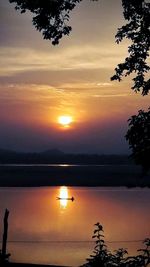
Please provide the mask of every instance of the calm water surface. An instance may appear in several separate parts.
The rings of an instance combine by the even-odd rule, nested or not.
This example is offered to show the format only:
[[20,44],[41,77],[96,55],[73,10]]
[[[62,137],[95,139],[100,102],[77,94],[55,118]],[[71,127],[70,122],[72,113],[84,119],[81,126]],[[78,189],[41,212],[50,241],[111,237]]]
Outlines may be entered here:
[[[8,250],[11,254],[11,261],[23,262],[77,266],[84,263],[86,258],[90,255],[94,246],[91,238],[93,231],[93,224],[99,221],[104,226],[105,236],[109,248],[113,250],[121,247],[128,248],[131,254],[135,254],[137,249],[142,247],[142,243],[140,240],[150,236],[150,189],[103,188],[69,187],[68,188],[52,187],[46,187],[44,188],[0,188],[0,236],[2,236],[2,221],[5,208],[10,209],[9,224],[9,235]],[[75,201],[65,199],[73,196]],[[57,196],[63,198],[62,200],[56,200]]]

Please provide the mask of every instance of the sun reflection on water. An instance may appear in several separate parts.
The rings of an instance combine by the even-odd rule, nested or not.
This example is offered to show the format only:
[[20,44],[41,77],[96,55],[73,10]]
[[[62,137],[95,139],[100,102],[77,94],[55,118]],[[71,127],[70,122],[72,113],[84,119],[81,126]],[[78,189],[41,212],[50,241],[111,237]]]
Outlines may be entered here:
[[68,188],[65,186],[61,186],[60,188],[60,192],[59,196],[60,200],[60,205],[62,208],[66,208],[68,203]]

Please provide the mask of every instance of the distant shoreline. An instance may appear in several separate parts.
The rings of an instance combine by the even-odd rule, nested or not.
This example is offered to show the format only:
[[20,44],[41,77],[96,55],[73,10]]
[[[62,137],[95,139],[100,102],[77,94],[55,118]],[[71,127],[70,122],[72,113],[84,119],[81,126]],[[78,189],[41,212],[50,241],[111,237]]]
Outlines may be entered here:
[[47,165],[39,164],[41,165],[27,164],[23,165],[9,164],[4,165],[0,164],[0,187],[28,187],[51,186],[58,186],[62,185],[71,186],[87,186],[91,187],[96,186],[116,186],[137,187],[135,186],[143,187],[145,186],[150,187],[150,174],[145,177],[141,177],[141,167],[134,165],[65,165],[62,164],[58,165],[53,164]]
[[94,164],[92,165],[99,164],[133,164],[133,159],[128,155],[120,155],[99,154],[91,154],[81,153],[79,154],[65,153],[57,149],[49,150],[41,152],[20,152],[2,149],[0,149],[0,163],[3,164],[8,164],[14,163],[24,164],[22,163],[29,164],[66,164],[64,163],[73,164]]

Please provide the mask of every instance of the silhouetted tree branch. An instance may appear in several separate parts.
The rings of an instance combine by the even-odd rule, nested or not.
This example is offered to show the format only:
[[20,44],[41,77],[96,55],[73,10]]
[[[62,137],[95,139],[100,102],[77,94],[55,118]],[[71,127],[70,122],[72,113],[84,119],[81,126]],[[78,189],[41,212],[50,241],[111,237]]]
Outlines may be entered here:
[[129,146],[132,150],[132,155],[131,155],[134,159],[136,163],[142,165],[143,169],[143,172],[146,173],[150,168],[150,107],[147,112],[143,111],[144,110],[139,110],[138,115],[134,115],[128,120],[129,122],[129,128],[126,135],[126,138],[129,143]]
[[[62,35],[69,35],[69,34],[72,29],[70,25],[68,25],[68,22],[70,17],[70,13],[81,0],[9,0],[10,3],[15,3],[16,5],[16,10],[20,10],[22,14],[23,13],[24,13],[28,10],[33,13],[33,18],[32,20],[33,24],[38,31],[42,32],[43,38],[51,40],[52,44],[54,45],[59,44],[59,40],[64,36]],[[93,1],[98,1],[96,0],[90,0]]]
[[131,44],[128,49],[129,56],[125,59],[124,63],[118,64],[117,68],[115,69],[116,73],[110,80],[116,80],[121,81],[123,76],[127,76],[135,72],[136,76],[133,78],[134,84],[132,88],[135,92],[141,91],[142,95],[147,95],[150,89],[150,79],[145,80],[145,74],[149,72],[150,68],[148,64],[147,59],[149,57],[150,43],[150,2],[143,0],[122,0],[124,18],[129,22],[127,24],[118,29],[116,36],[116,42],[119,43],[125,38],[131,40]]

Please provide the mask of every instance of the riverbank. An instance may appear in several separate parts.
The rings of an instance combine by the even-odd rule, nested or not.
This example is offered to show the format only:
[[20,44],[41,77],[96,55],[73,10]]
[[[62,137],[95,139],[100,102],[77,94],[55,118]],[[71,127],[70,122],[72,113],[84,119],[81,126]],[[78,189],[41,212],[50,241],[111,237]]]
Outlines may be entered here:
[[145,186],[150,187],[150,175],[144,176],[146,177],[141,177],[141,167],[134,165],[69,165],[63,164],[65,165],[0,165],[0,187],[24,187],[47,186],[56,186],[60,185],[73,186],[125,186],[130,187],[141,186]]

